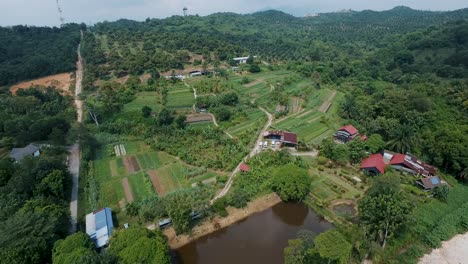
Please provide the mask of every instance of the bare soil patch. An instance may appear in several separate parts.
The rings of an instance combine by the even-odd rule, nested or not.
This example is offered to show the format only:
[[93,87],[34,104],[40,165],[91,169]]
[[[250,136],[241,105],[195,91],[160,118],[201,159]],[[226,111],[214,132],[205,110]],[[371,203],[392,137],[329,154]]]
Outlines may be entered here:
[[116,177],[118,173],[117,174],[118,169],[117,168],[117,164],[116,160],[110,160],[109,162],[110,172],[111,170],[111,175],[112,177]]
[[293,97],[292,99],[291,108],[291,112],[294,113],[300,112],[302,109],[302,105],[303,101],[302,99],[297,97]]
[[187,123],[191,123],[202,122],[212,121],[212,116],[208,114],[205,114],[201,113],[199,114],[191,114],[187,115],[186,120]]
[[165,192],[163,185],[162,185],[159,177],[156,170],[150,170],[147,172],[150,177],[154,189],[158,194],[158,195],[162,196],[166,193]]
[[131,190],[131,189],[129,185],[128,178],[123,178],[122,180],[122,184],[127,202],[133,202],[134,200]]
[[440,264],[463,263],[468,263],[468,233],[458,235],[447,241],[442,242],[442,246],[437,249],[433,249],[431,253],[425,255],[419,260],[418,264],[429,264],[436,263]]
[[226,218],[215,217],[214,219],[208,219],[199,225],[193,228],[191,235],[176,235],[173,226],[164,230],[164,234],[168,237],[169,244],[172,249],[176,249],[185,245],[198,238],[240,221],[255,213],[263,211],[281,202],[281,199],[276,194],[272,193],[268,195],[250,202],[245,208],[239,209],[229,207],[227,210],[229,214]]
[[131,156],[130,159],[130,161],[135,172],[136,171],[140,171],[141,169],[139,164],[135,156]]
[[127,173],[131,173],[135,172],[134,168],[133,167],[129,157],[124,157],[123,160],[124,165],[126,169]]
[[28,89],[32,86],[39,85],[39,86],[54,87],[63,92],[67,94],[71,94],[70,87],[71,81],[72,81],[71,77],[71,73],[63,73],[61,74],[53,75],[33,80],[29,81],[22,82],[12,86],[10,89],[10,92],[15,95],[19,89]]

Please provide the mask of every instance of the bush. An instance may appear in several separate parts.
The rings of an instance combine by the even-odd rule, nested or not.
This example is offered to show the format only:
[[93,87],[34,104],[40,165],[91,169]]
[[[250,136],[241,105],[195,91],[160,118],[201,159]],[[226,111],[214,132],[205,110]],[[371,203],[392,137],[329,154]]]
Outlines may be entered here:
[[226,217],[228,214],[227,210],[226,212],[226,208],[228,205],[228,200],[225,196],[218,199],[213,203],[211,207],[214,213],[217,214],[222,217]]
[[272,181],[272,189],[280,196],[283,201],[300,201],[304,199],[310,191],[311,179],[308,175],[307,171],[295,165],[287,165],[280,168],[274,173]]

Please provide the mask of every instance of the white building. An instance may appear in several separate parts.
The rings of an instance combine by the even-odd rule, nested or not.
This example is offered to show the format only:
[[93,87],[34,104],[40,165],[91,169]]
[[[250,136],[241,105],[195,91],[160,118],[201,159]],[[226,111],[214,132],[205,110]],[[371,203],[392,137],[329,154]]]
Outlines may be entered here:
[[[249,60],[249,55],[248,57],[240,57],[234,58],[232,59],[240,64],[244,64],[247,63],[248,58]],[[253,56],[253,58],[255,58],[258,56]]]

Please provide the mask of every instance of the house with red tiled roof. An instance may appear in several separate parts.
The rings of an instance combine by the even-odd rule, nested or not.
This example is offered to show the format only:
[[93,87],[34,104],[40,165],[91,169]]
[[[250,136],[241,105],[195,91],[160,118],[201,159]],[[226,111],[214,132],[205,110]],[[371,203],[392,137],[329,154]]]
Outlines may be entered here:
[[[351,141],[356,138],[360,135],[359,131],[352,125],[347,125],[339,128],[338,130],[334,135],[335,138],[340,141],[344,143]],[[367,136],[363,135],[362,135],[359,137],[363,140],[367,140]]]
[[366,158],[364,159],[361,164],[360,168],[363,172],[374,175],[379,174],[384,174],[385,170],[384,170],[386,165],[383,160],[383,156],[380,154],[373,154]]

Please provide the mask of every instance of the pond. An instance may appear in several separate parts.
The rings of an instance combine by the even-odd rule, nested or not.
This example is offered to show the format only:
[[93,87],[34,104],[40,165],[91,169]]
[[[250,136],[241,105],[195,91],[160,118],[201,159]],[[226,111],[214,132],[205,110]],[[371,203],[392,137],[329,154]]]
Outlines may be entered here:
[[318,234],[332,227],[333,225],[320,217],[311,209],[304,204],[290,203],[281,203],[273,207],[264,211],[250,216],[242,221],[203,237],[179,249],[175,252],[176,258],[176,263],[190,264],[201,263],[199,264],[221,263],[225,264],[236,263],[246,264],[251,263],[283,263],[283,250],[287,245],[289,239],[294,239],[299,230],[306,229]]

